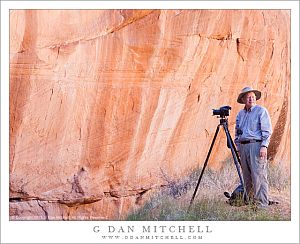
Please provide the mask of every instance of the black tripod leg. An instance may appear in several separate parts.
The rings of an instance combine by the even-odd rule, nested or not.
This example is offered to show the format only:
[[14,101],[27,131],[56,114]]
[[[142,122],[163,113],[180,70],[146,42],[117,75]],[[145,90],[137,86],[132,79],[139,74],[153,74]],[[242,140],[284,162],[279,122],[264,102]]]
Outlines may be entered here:
[[192,204],[196,195],[197,191],[201,181],[203,174],[208,162],[211,152],[215,142],[217,136],[219,131],[220,125],[218,125],[212,142],[208,153],[202,170],[194,192],[192,198],[190,202],[189,209]]
[[229,143],[231,151],[234,161],[238,174],[240,181],[241,184],[243,188],[244,192],[243,197],[246,202],[248,201],[248,197],[245,186],[241,172],[240,167],[240,160],[236,149],[233,143],[233,141],[230,134],[228,130],[227,124],[223,124],[223,127],[225,131],[227,138],[227,140]]
[[241,166],[240,156],[239,158],[238,152],[236,148],[232,138],[229,132],[228,132],[230,140],[230,142],[233,148],[238,161]]

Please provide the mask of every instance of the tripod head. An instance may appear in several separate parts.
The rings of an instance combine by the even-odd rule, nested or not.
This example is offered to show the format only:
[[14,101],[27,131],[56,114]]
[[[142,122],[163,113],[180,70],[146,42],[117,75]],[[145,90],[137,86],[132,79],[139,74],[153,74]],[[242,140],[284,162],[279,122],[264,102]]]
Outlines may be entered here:
[[228,124],[228,120],[227,117],[223,118],[219,117],[220,119],[220,125],[226,126],[227,128]]

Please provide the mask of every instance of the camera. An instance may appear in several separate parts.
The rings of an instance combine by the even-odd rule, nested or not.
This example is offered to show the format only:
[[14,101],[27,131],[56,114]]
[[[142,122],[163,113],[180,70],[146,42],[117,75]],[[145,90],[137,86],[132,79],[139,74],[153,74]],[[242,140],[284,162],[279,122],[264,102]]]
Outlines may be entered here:
[[226,117],[224,116],[229,116],[229,110],[231,110],[231,107],[229,106],[223,106],[218,109],[213,109],[213,116],[216,115],[218,115],[222,118]]

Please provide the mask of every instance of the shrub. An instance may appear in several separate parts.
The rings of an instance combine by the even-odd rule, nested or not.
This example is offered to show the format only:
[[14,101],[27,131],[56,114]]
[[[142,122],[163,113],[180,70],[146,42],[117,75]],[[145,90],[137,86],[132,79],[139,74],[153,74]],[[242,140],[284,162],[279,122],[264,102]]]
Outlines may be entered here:
[[[238,175],[234,164],[231,159],[227,159],[222,165],[221,169],[217,171],[210,169],[205,170],[203,177],[193,204],[189,207],[191,198],[193,194],[202,169],[197,169],[191,170],[189,174],[179,180],[175,180],[175,177],[171,177],[162,171],[162,178],[166,183],[164,187],[159,191],[153,192],[149,199],[142,208],[136,210],[129,215],[127,220],[145,220],[149,221],[154,220],[164,221],[179,220],[181,221],[186,220],[192,221],[201,220],[209,221],[248,220],[290,220],[290,202],[285,208],[280,205],[276,206],[272,206],[270,210],[256,211],[253,205],[240,206],[242,207],[231,206],[226,202],[226,198],[223,194],[224,191],[232,191],[239,183]],[[282,163],[275,164],[270,164],[269,177],[270,187],[282,192],[289,191],[290,187],[290,173]]]

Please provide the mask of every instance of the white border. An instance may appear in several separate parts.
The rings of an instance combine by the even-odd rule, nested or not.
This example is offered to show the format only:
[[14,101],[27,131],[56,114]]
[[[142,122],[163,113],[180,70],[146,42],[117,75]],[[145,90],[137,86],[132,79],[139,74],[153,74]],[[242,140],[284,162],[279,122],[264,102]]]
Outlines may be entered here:
[[282,1],[176,1],[128,1],[124,1],[6,1],[2,3],[5,9],[73,9],[293,9],[297,10],[297,2],[289,1],[290,0]]
[[[107,242],[99,238],[99,234],[93,233],[93,226],[99,225],[103,234],[107,231],[108,225],[134,225],[138,226],[145,225],[208,225],[212,230],[213,234],[203,234],[203,240],[197,240],[194,242],[211,243],[299,243],[299,136],[299,13],[299,1],[261,1],[214,1],[210,2],[204,1],[166,1],[162,2],[144,1],[104,1],[100,2],[92,1],[57,1],[53,2],[45,1],[40,2],[34,1],[1,2],[1,125],[1,242],[8,243],[92,243]],[[201,221],[193,222],[166,222],[154,222],[148,221],[144,222],[92,221],[52,221],[48,222],[42,221],[9,221],[8,216],[9,207],[8,203],[9,189],[8,169],[9,131],[9,106],[9,61],[9,9],[95,9],[126,9],[130,8],[139,9],[145,8],[158,9],[270,9],[291,9],[292,23],[291,38],[292,42],[291,83],[291,109],[292,113],[291,122],[292,131],[291,138],[293,147],[291,158],[292,166],[291,170],[292,182],[292,221],[244,222],[240,221],[222,222],[224,221],[208,222]],[[113,242],[116,243],[141,243],[140,240],[123,240]],[[172,240],[171,243],[182,243],[182,240]],[[157,242],[161,244],[162,240],[155,241],[151,240],[149,243]]]

